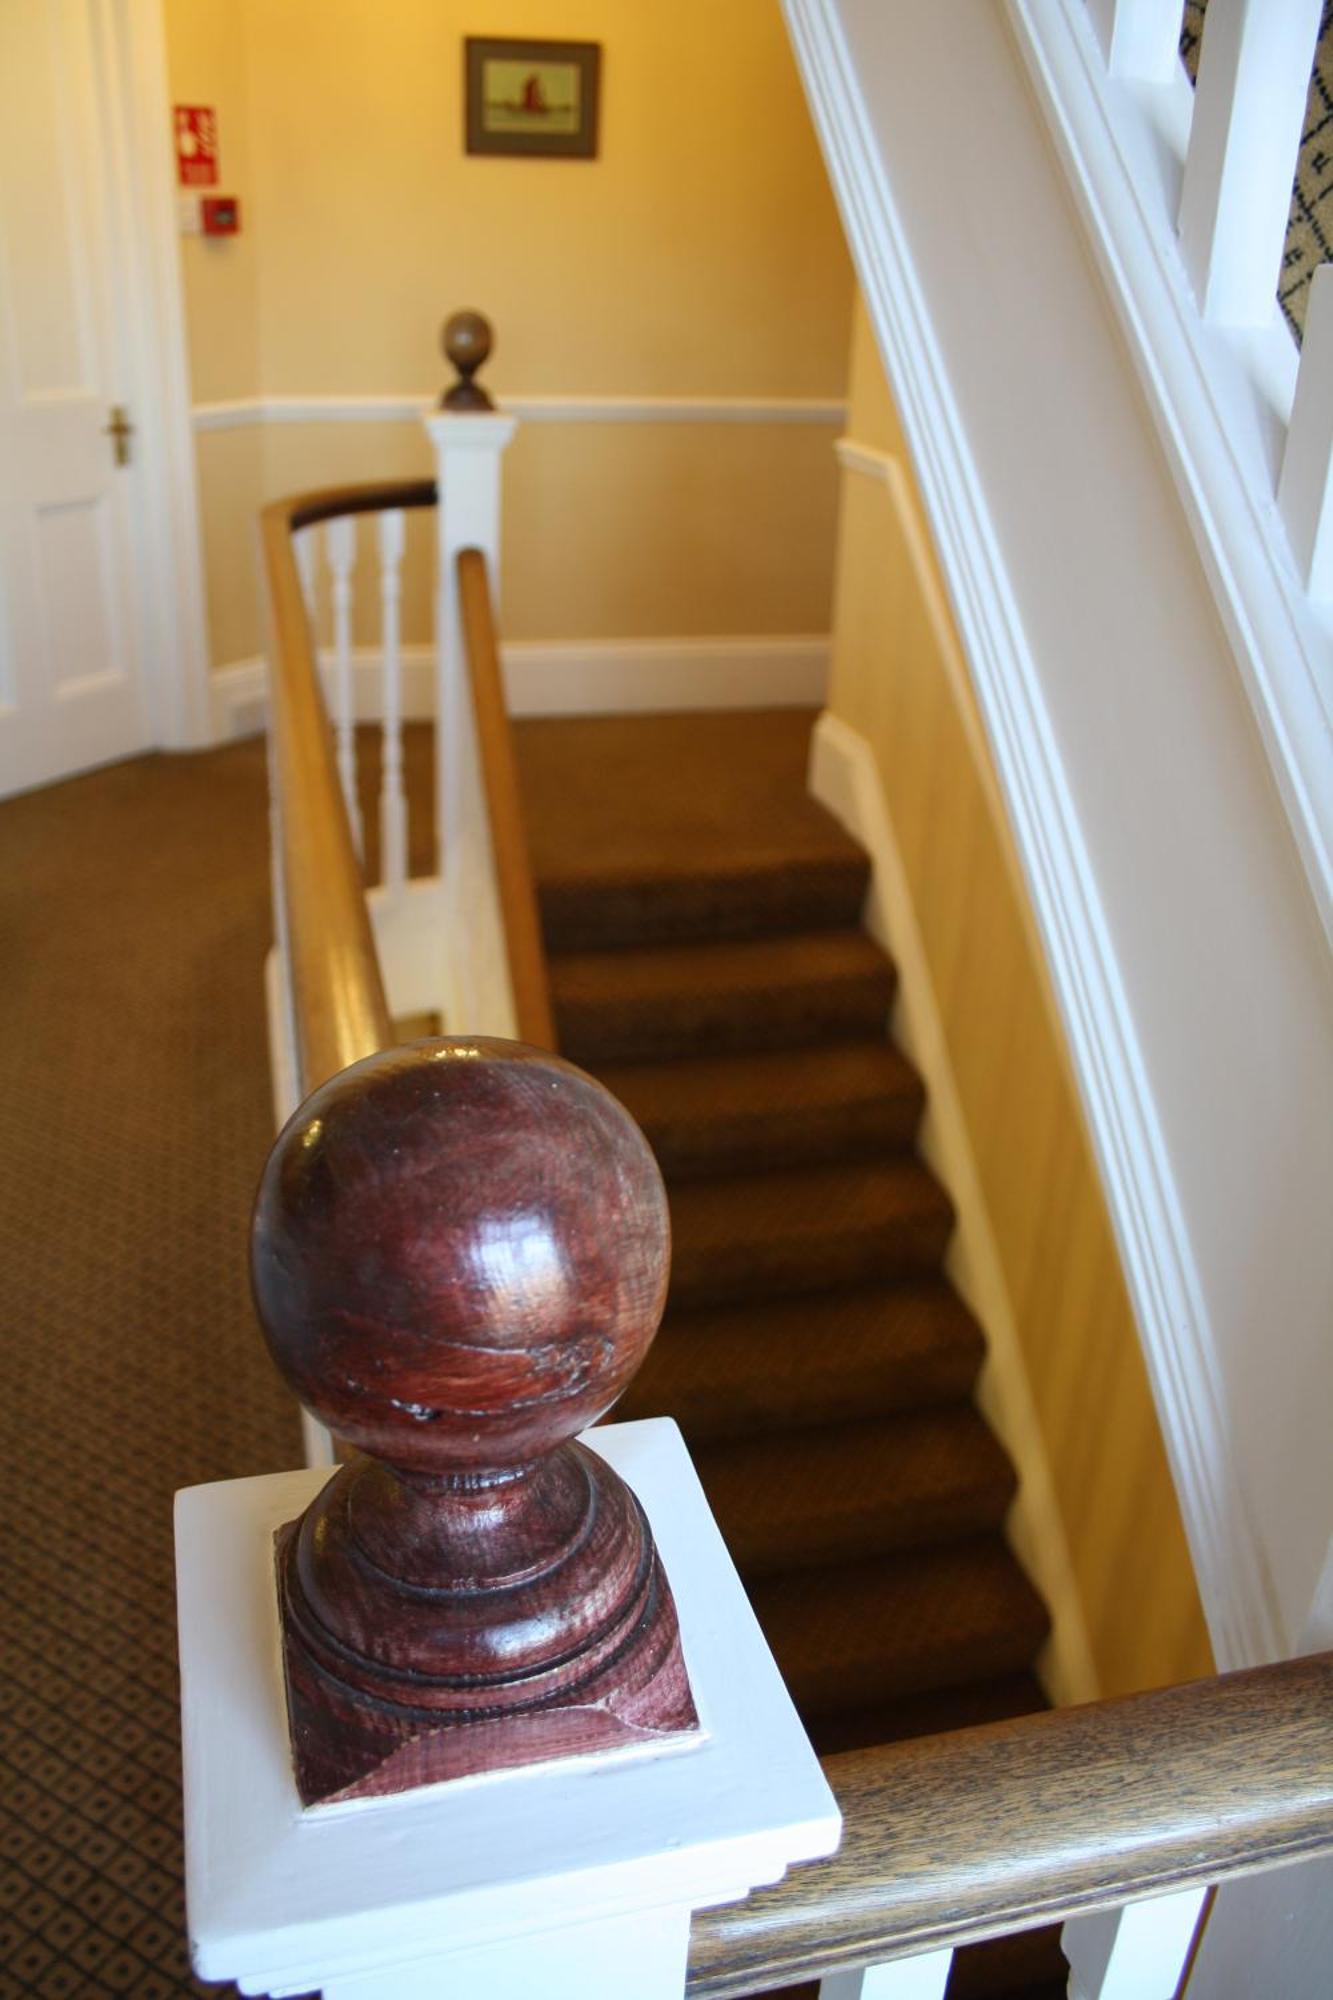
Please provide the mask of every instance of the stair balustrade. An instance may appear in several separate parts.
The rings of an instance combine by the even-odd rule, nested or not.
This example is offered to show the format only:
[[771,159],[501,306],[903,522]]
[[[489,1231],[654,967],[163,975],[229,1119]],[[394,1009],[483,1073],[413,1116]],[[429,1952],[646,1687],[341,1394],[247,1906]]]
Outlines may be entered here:
[[[1325,1654],[1149,1694],[826,1758],[823,1768],[843,1817],[839,1851],[728,1907],[695,1910],[684,1991],[721,2000],[817,1977],[826,2000],[942,1996],[954,1946],[1061,1919],[1080,2000],[1174,1995],[1189,1956],[1208,1887],[1240,1875],[1333,1852],[1333,1656]],[[293,1227],[304,1133],[355,1102],[364,1085],[339,1073],[377,1055],[385,1077],[424,1075],[430,1055],[384,1058],[420,989],[395,977],[404,962],[393,918],[410,889],[402,782],[400,580],[406,514],[434,506],[445,488],[427,481],[336,489],[277,503],[264,512],[263,537],[272,621],[271,739],[278,950],[272,974],[276,1041],[287,1048],[279,1108],[329,1085],[285,1141],[267,1186]],[[451,1030],[475,1027],[456,1014],[457,996],[495,994],[494,967],[479,980],[456,968],[469,949],[465,912],[492,903],[514,1022],[529,1040],[554,1041],[533,885],[522,832],[487,573],[498,537],[498,456],[508,432],[470,393],[466,412],[430,421],[492,424],[445,454],[464,463],[451,513],[440,513],[440,618],[441,719],[466,711],[469,805],[462,815],[441,797],[442,870],[461,869],[452,897],[418,903],[416,916],[455,917],[439,963],[454,962],[434,1001]],[[356,520],[378,515],[388,736],[380,810],[387,883],[379,906],[368,903],[359,859],[352,628]],[[322,528],[331,585],[334,729],[326,715],[314,629],[318,576],[310,536]],[[355,1270],[327,1246],[326,1269],[309,1275],[323,1312],[359,1314]],[[371,1123],[353,1148],[369,1199],[389,1169],[393,1135]],[[369,1972],[385,1946],[368,1932],[362,1970],[329,1994],[406,1993],[398,1975]],[[264,1310],[284,1354],[295,1253],[289,1245],[273,1266],[280,1279]],[[308,1344],[288,1366],[324,1416],[335,1414],[321,1385],[330,1363]],[[431,1413],[408,1382],[395,1437]],[[474,1043],[482,1067],[534,1061]],[[412,1934],[423,1959],[444,1942],[427,1925]],[[441,750],[440,771],[457,779],[459,744]],[[393,1649],[391,1604],[374,1644]],[[570,1796],[599,1781],[571,1767]],[[744,1893],[721,1872],[715,1900]],[[312,1458],[323,1456],[321,1427],[310,1426]],[[569,1163],[571,1187],[585,1174],[582,1156]],[[429,1578],[414,1574],[405,1601]]]
[[1327,611],[1333,595],[1333,278],[1325,266],[1313,274],[1300,350],[1278,304],[1288,220],[1323,9],[1321,0],[1210,0],[1203,17],[1195,88],[1180,61],[1182,0],[1010,0],[1007,8],[1126,332],[1214,587],[1325,926],[1333,930],[1333,642]]

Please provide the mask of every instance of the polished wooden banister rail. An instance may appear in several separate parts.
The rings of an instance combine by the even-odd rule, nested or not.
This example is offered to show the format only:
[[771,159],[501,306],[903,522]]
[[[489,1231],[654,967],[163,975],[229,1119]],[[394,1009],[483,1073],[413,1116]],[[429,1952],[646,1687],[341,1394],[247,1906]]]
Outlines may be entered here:
[[555,1032],[537,898],[523,822],[516,763],[506,707],[485,557],[477,548],[462,549],[457,560],[459,608],[506,948],[519,1040],[546,1049],[555,1048]]
[[820,1975],[958,1945],[1333,1851],[1333,1654],[1323,1654],[1143,1694],[829,1758],[823,1765],[844,1814],[843,1842],[836,1856],[800,1868],[742,1905],[703,1912],[693,1922],[688,1992],[701,2000],[753,1994]]
[[314,643],[292,543],[293,533],[316,522],[346,514],[435,504],[436,484],[430,480],[323,489],[272,503],[261,514],[261,535],[271,621],[271,689],[272,779],[276,799],[286,937],[301,1095],[353,1062],[393,1042],[394,1036],[319,681]]

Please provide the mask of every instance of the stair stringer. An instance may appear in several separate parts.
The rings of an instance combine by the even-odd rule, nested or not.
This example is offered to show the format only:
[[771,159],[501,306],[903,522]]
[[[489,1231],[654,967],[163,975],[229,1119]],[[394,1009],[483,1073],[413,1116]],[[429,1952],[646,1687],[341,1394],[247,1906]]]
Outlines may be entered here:
[[917,1142],[919,1153],[949,1191],[957,1218],[944,1265],[950,1279],[987,1334],[988,1354],[974,1397],[978,1407],[1017,1467],[1021,1481],[1005,1526],[1011,1546],[1051,1611],[1051,1631],[1036,1666],[1050,1700],[1061,1706],[1094,1700],[1101,1694],[1085,1617],[1051,1471],[1020,1346],[1015,1317],[983,1193],[906,876],[869,742],[839,718],[826,711],[819,719],[812,739],[809,791],[867,851],[872,870],[864,921],[868,933],[894,960],[899,971],[891,1034],[924,1079],[927,1107]]

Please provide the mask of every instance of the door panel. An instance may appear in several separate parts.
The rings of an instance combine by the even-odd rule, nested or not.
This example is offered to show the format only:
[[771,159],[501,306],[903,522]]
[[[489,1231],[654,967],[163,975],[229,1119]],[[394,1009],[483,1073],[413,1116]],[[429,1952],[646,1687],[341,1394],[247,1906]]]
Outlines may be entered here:
[[115,255],[102,188],[109,156],[97,67],[97,0],[4,0],[0,7],[0,793],[19,790],[140,749],[149,741],[134,593],[134,463],[118,468],[107,426],[112,405],[125,400],[124,316],[134,301],[118,297]]

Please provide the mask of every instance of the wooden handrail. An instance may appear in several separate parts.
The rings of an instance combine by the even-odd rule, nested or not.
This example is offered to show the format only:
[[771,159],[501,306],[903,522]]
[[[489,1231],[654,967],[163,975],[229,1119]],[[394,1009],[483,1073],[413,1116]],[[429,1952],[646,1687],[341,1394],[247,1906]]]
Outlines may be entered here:
[[275,502],[262,510],[261,533],[271,621],[270,663],[272,758],[300,1095],[304,1095],[349,1064],[394,1042],[394,1034],[365,901],[364,888],[339,780],[306,607],[292,545],[292,533],[315,522],[349,513],[434,504],[437,492],[433,480],[324,489]]
[[1333,1653],[1114,1700],[827,1759],[824,1767],[844,1814],[844,1839],[835,1857],[805,1866],[743,1904],[699,1913],[692,1928],[688,1994],[711,2000],[757,1993],[824,1974],[961,1944],[1333,1851]]
[[480,549],[462,549],[457,560],[460,617],[472,702],[519,1040],[552,1051],[555,1047],[555,1031],[536,893],[524,827],[513,743],[506,706],[485,559]]

